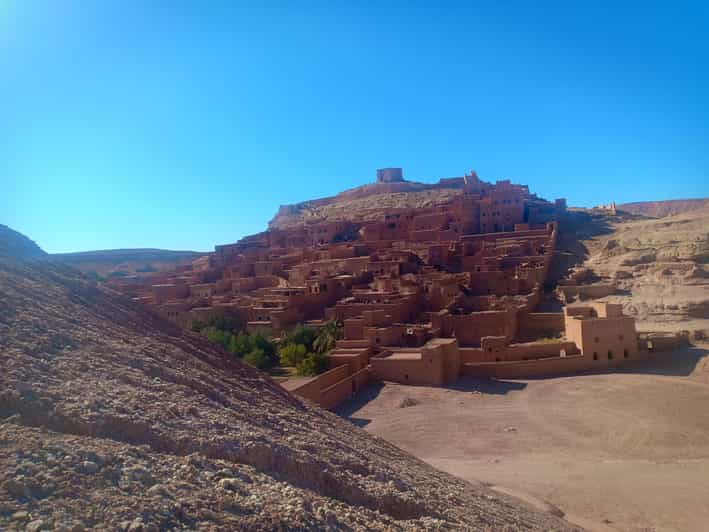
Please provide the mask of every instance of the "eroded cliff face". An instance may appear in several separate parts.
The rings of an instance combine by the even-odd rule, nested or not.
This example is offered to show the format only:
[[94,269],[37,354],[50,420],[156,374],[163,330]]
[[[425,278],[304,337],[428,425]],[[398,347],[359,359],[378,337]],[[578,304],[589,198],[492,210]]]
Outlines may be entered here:
[[260,372],[233,359],[198,336],[191,335],[137,307],[119,295],[85,280],[77,271],[57,264],[0,259],[0,528],[39,530],[43,528],[153,530],[169,528],[231,529],[424,529],[565,530],[570,526],[554,516],[533,510],[520,501],[442,473],[332,414],[293,397]]
[[625,221],[621,218],[608,217],[610,232],[584,241],[588,251],[588,256],[584,265],[597,275],[615,282],[617,288],[616,293],[605,299],[623,304],[625,312],[636,317],[639,330],[687,330],[699,339],[709,333],[709,207],[657,219],[639,219]]

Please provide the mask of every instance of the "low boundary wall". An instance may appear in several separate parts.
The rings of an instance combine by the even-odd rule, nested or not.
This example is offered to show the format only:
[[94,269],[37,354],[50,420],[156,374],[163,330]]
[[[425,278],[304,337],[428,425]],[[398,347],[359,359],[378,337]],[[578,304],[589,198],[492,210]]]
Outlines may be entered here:
[[344,364],[314,377],[299,387],[292,389],[291,393],[312,401],[327,409],[332,409],[344,400],[352,396],[370,381],[370,369],[366,367],[352,374],[349,365]]

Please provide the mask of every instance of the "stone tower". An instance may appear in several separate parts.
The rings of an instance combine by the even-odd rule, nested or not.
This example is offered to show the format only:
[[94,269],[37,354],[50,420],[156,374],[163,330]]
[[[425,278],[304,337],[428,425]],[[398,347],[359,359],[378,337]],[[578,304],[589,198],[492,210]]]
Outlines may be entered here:
[[376,183],[386,183],[403,182],[403,172],[402,168],[385,168],[376,170]]

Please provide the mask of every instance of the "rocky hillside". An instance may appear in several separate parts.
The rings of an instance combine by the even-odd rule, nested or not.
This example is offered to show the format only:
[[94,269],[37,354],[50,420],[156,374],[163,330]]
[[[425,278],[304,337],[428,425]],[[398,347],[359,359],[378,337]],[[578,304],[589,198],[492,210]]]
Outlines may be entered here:
[[47,255],[36,243],[28,238],[24,235],[4,225],[0,224],[0,257],[5,256],[9,256],[20,257],[28,259],[46,257]]
[[621,217],[607,217],[608,225],[604,233],[583,241],[587,251],[586,267],[601,278],[614,279],[618,288],[617,293],[607,298],[622,303],[626,312],[637,317],[639,329],[663,329],[676,330],[683,329],[709,333],[709,207],[659,219],[629,219]]
[[633,214],[637,214],[655,218],[673,215],[709,206],[709,198],[703,198],[699,199],[690,199],[676,200],[656,201],[636,202],[621,204],[617,205],[617,209]]
[[460,194],[460,186],[450,183],[427,184],[405,181],[405,182],[368,184],[341,192],[336,196],[282,206],[269,224],[270,229],[291,227],[310,221],[335,221],[351,219],[353,213],[357,213],[359,218],[365,220],[374,220],[380,218],[382,210],[396,208],[422,208],[449,202],[455,195]]
[[518,500],[444,474],[340,418],[290,395],[265,375],[232,359],[219,349],[138,308],[115,293],[87,281],[75,270],[52,262],[30,263],[0,258],[0,524],[2,530],[87,529],[157,530],[178,529],[346,530],[387,529],[566,530],[570,525],[552,515],[535,510]]

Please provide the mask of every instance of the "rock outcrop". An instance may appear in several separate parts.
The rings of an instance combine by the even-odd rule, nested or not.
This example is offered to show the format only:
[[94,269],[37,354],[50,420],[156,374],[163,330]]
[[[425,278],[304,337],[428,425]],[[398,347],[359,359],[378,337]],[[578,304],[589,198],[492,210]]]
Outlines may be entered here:
[[528,507],[525,503],[438,471],[410,455],[338,417],[288,394],[267,376],[229,357],[227,353],[139,308],[120,295],[88,281],[76,270],[51,262],[33,263],[0,257],[0,523],[0,529],[89,529],[160,530],[169,528],[294,530],[311,529],[388,529],[566,530],[572,527],[558,518]]
[[584,241],[588,254],[584,266],[600,278],[615,282],[617,289],[615,294],[605,299],[623,304],[625,312],[636,317],[640,329],[665,330],[683,329],[695,333],[700,338],[709,332],[709,206],[680,214],[656,219],[625,220],[615,217],[608,217],[609,228],[605,233]]
[[360,186],[341,192],[335,196],[302,202],[292,205],[283,205],[269,223],[270,229],[281,229],[301,225],[305,222],[339,221],[352,219],[352,213],[358,213],[363,220],[374,220],[379,219],[381,212],[388,209],[409,208],[423,208],[446,203],[461,192],[462,178],[458,181],[427,184],[407,181],[387,183],[372,183]]

